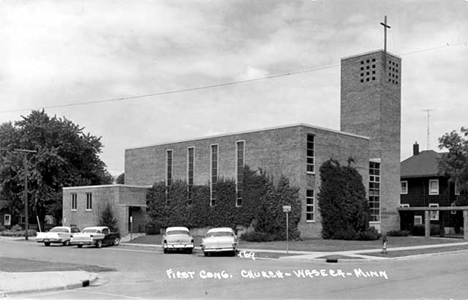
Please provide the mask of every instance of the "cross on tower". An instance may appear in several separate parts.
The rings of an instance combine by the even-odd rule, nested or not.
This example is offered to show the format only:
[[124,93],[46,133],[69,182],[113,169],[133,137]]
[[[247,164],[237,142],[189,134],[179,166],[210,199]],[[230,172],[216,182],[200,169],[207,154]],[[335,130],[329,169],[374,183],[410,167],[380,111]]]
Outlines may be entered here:
[[392,28],[388,25],[387,24],[387,16],[384,17],[384,22],[382,23],[383,22],[379,23],[383,26],[384,26],[384,51],[386,54],[387,42],[387,28]]

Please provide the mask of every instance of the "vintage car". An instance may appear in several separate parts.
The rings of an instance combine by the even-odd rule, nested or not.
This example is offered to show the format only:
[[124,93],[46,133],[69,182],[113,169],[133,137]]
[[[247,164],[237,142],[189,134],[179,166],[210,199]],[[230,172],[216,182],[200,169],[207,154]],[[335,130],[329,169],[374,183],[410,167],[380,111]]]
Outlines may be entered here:
[[191,254],[194,248],[194,240],[190,233],[189,229],[185,227],[168,227],[165,232],[162,238],[163,251],[166,253],[171,250],[178,250],[185,251]]
[[238,239],[233,229],[228,227],[223,227],[219,228],[215,228],[209,229],[202,241],[201,247],[206,257],[212,253],[221,252],[229,252],[233,255],[235,255],[237,250],[238,243]]
[[81,233],[74,234],[70,242],[71,245],[76,245],[79,249],[84,245],[94,245],[99,248],[104,245],[118,245],[120,242],[120,232],[111,232],[110,227],[102,226],[97,226],[93,227],[85,227]]
[[50,231],[46,232],[38,232],[36,238],[35,237],[36,242],[40,243],[44,243],[45,246],[50,246],[51,243],[57,243],[65,245],[63,246],[68,246],[73,235],[80,232],[79,228],[75,227],[63,226],[56,226],[58,227],[53,227]]

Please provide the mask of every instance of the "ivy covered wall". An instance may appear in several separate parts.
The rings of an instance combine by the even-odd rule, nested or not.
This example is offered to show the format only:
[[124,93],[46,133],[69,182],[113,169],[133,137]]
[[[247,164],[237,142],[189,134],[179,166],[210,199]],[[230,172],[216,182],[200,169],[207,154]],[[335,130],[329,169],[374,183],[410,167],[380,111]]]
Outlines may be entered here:
[[148,213],[153,223],[162,228],[173,226],[185,226],[190,228],[211,227],[228,227],[235,228],[239,225],[247,227],[253,225],[255,231],[270,235],[274,239],[286,239],[286,218],[282,205],[290,205],[292,209],[289,215],[289,238],[299,238],[300,233],[297,229],[301,214],[301,202],[298,196],[298,188],[290,186],[289,180],[283,176],[275,181],[261,170],[253,171],[248,166],[244,168],[243,199],[242,206],[236,208],[236,184],[234,179],[219,178],[217,183],[213,185],[213,191],[216,196],[215,205],[210,206],[210,185],[193,186],[190,200],[188,196],[188,187],[186,181],[178,180],[167,188],[164,181],[155,183],[147,194]]

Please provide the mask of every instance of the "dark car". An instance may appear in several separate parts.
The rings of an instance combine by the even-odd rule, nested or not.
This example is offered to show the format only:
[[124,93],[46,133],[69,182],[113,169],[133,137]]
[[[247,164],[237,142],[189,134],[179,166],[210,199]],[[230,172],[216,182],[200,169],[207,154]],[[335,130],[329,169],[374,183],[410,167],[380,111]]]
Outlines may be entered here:
[[120,242],[120,232],[111,232],[109,227],[103,226],[96,226],[94,227],[88,227],[84,228],[82,232],[74,235],[69,243],[72,245],[77,245],[78,248],[80,248],[84,245],[94,245],[98,248],[104,245],[118,245]]

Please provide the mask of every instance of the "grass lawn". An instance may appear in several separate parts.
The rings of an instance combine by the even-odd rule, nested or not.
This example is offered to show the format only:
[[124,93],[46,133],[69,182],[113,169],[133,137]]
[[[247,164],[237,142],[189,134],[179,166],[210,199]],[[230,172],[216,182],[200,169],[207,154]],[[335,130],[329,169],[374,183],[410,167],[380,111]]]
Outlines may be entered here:
[[[308,239],[301,241],[289,241],[289,250],[294,251],[319,251],[330,252],[356,250],[373,249],[382,249],[382,240],[368,241],[353,241],[335,240],[313,239]],[[433,237],[429,238],[419,237],[388,237],[387,246],[389,249],[395,247],[404,247],[453,243],[465,242],[465,240],[457,238],[441,238]],[[241,240],[239,244],[239,249],[258,249],[279,250],[284,251],[286,248],[286,241],[264,242],[259,243],[255,242],[247,242]],[[143,244],[150,244],[161,245],[161,235],[147,235],[133,239],[128,243]],[[200,247],[201,241],[201,237],[194,235],[195,245]]]
[[115,271],[115,269],[100,267],[101,266],[87,265],[77,264],[61,263],[45,261],[13,258],[0,257],[0,271],[7,272],[36,272],[59,271],[76,271],[81,270],[89,272],[102,272]]
[[371,256],[386,257],[390,258],[395,257],[400,257],[425,254],[430,254],[448,252],[454,251],[467,250],[468,246],[464,245],[466,246],[454,246],[439,248],[420,249],[414,250],[404,250],[392,251],[390,248],[387,252],[387,254],[383,254],[379,252],[377,253],[365,253],[362,255]]

